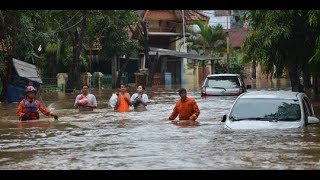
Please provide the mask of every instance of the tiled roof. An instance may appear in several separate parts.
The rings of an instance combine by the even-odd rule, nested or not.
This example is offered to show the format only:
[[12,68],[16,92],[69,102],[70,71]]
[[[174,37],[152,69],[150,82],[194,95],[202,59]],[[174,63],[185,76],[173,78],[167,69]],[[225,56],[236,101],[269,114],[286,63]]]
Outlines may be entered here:
[[[144,18],[147,20],[170,20],[175,21],[178,23],[182,23],[182,10],[141,10],[137,10],[137,14],[143,19]],[[192,23],[192,21],[197,20],[208,22],[210,17],[209,17],[201,12],[196,10],[184,10],[185,19],[186,23]]]
[[245,28],[236,28],[234,29],[229,29],[228,31],[230,43],[231,47],[236,47],[240,48],[246,39],[247,35],[247,29]]
[[195,20],[199,20],[207,22],[209,21],[209,17],[202,13],[202,12],[194,10],[185,10],[185,14],[186,20],[189,24],[190,23]]
[[100,42],[100,37],[96,37],[96,38],[93,42],[91,46],[85,45],[84,46],[87,51],[100,51],[102,48],[102,46]]

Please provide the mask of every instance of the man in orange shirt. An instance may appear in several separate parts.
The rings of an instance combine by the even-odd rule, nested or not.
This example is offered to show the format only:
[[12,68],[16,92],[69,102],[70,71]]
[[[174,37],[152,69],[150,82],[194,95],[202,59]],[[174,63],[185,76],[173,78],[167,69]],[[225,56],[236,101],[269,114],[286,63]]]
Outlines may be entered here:
[[126,87],[123,83],[122,85],[121,83],[119,91],[116,94],[118,97],[117,103],[114,109],[115,111],[122,112],[129,112],[129,108],[131,105],[130,94],[127,92]]
[[19,120],[23,121],[30,120],[35,120],[39,119],[39,109],[44,115],[49,116],[53,116],[55,120],[58,120],[58,116],[54,114],[54,113],[47,110],[40,101],[36,100],[35,96],[36,92],[36,89],[32,86],[28,86],[26,89],[26,94],[24,99],[19,103],[17,112],[17,116],[19,116]]
[[187,97],[187,93],[185,88],[181,88],[178,92],[179,92],[179,97],[180,95],[181,99],[177,101],[172,113],[169,118],[169,120],[174,120],[178,115],[179,113],[179,120],[190,120],[195,121],[198,117],[200,113],[200,111],[196,102],[194,99]]

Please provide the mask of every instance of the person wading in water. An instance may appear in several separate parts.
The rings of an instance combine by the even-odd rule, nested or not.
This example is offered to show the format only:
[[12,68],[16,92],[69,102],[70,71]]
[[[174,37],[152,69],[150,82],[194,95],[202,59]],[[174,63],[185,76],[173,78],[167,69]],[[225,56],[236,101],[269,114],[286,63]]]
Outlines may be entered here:
[[131,100],[133,107],[134,105],[134,110],[139,112],[142,111],[147,111],[146,106],[147,106],[147,102],[149,101],[147,94],[145,94],[145,87],[141,85],[140,84],[137,88],[137,93],[135,93],[131,96]]
[[94,108],[97,108],[97,102],[96,97],[92,94],[89,93],[89,86],[87,85],[83,85],[82,90],[81,89],[82,94],[77,95],[76,99],[75,100],[74,107],[79,109],[79,112],[88,111],[93,111]]
[[58,120],[58,116],[55,113],[48,111],[40,101],[36,100],[36,89],[32,86],[28,86],[26,89],[26,94],[23,100],[19,103],[17,111],[17,115],[21,121],[32,120],[37,120],[40,118],[39,115],[39,111],[41,111],[44,115],[49,116],[53,116],[55,120]]

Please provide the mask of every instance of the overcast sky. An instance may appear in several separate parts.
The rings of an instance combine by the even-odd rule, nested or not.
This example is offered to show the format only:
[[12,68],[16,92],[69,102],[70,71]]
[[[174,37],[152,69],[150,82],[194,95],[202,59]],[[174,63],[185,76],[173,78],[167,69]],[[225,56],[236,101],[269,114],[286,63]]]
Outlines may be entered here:
[[[214,16],[214,10],[204,10],[203,13],[208,16],[210,17],[209,24],[214,25],[216,25],[221,24],[225,30],[227,27],[227,16],[223,16],[217,17]],[[229,29],[230,27],[230,20],[229,22]]]

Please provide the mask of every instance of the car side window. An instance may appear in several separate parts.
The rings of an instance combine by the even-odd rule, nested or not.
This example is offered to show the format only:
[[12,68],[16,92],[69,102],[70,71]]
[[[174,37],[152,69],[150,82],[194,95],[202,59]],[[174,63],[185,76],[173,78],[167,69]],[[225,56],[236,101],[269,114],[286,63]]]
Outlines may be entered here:
[[306,107],[308,114],[308,116],[313,116],[313,113],[311,108],[310,103],[308,99],[309,98],[303,97],[303,103]]

